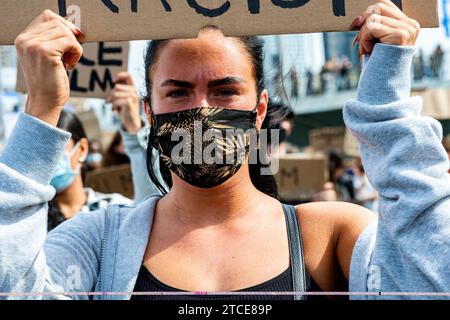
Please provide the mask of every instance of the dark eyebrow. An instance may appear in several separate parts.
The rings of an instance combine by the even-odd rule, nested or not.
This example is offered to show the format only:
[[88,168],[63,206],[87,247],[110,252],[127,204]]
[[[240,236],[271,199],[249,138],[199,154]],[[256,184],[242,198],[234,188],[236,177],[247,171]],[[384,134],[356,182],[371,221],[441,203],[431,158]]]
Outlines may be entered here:
[[247,82],[243,79],[238,77],[226,77],[226,78],[214,80],[208,83],[208,88],[210,88],[223,85],[236,84],[244,83]]
[[182,81],[173,79],[171,79],[164,81],[161,85],[162,87],[167,86],[172,86],[191,89],[195,87],[194,84],[186,81]]
[[[238,84],[246,82],[244,79],[237,77],[228,77],[224,78],[211,81],[208,84],[208,88],[217,87],[217,86],[233,84]],[[195,84],[185,81],[178,80],[172,79],[171,79],[164,81],[161,85],[162,87],[167,86],[172,86],[191,89],[195,88]]]

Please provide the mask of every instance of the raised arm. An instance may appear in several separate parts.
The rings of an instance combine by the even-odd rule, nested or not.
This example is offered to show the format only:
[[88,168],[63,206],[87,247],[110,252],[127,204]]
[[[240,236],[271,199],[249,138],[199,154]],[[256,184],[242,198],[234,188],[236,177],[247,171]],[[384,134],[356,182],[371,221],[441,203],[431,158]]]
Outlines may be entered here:
[[151,195],[160,195],[159,191],[149,177],[147,170],[147,151],[139,140],[138,135],[142,133],[146,134],[144,125],[140,115],[140,107],[137,89],[131,74],[124,72],[119,74],[116,80],[116,84],[106,101],[112,103],[113,110],[117,112],[120,118],[122,126],[120,132],[124,142],[126,153],[130,159],[133,185],[134,189],[134,199],[135,203],[139,203],[147,197]]
[[[71,227],[63,226],[54,230],[47,239],[47,202],[53,198],[55,191],[49,184],[52,175],[71,135],[56,128],[60,113],[69,96],[69,86],[66,68],[73,68],[81,56],[82,50],[75,36],[81,34],[76,27],[50,11],[45,11],[16,39],[16,46],[29,91],[26,113],[21,115],[0,159],[0,292],[5,294],[30,292],[39,293],[92,290],[97,276],[97,263],[101,242],[104,214],[75,217],[70,223]],[[33,299],[56,297],[52,296],[32,296]],[[7,296],[1,294],[0,299]]]
[[[350,274],[350,291],[401,292],[450,292],[450,177],[447,172],[449,164],[447,155],[441,144],[443,127],[435,120],[421,116],[422,99],[410,98],[411,64],[414,52],[413,46],[419,29],[417,23],[407,17],[388,0],[378,4],[379,15],[373,15],[372,23],[365,21],[360,33],[361,54],[372,54],[366,61],[360,82],[357,99],[347,104],[344,110],[345,122],[359,142],[363,161],[368,177],[380,195],[379,217],[378,226],[373,225],[361,235],[354,249]],[[373,45],[374,39],[380,39],[381,43]]]

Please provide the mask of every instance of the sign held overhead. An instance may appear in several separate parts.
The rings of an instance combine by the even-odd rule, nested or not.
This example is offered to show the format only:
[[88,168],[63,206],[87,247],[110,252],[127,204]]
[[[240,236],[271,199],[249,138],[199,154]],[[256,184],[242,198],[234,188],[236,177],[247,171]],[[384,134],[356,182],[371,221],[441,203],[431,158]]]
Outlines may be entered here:
[[[2,15],[0,22],[0,45],[13,44],[16,37],[27,25],[45,9],[49,9],[68,19],[82,29],[86,36],[86,41],[116,41],[195,37],[201,28],[208,25],[216,25],[228,36],[238,36],[336,31],[348,31],[353,20],[378,0],[223,0],[96,0],[0,0],[0,8]],[[435,27],[439,25],[437,0],[393,0],[407,15],[419,21],[422,27]]]

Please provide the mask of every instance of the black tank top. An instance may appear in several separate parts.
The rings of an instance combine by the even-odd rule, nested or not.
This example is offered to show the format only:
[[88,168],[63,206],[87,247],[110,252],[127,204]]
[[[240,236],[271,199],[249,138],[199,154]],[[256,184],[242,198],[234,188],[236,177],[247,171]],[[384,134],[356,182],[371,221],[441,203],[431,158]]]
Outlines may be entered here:
[[[283,205],[283,210],[285,215],[289,241],[291,263],[289,268],[281,274],[272,279],[261,284],[244,289],[235,291],[239,293],[252,292],[318,292],[322,291],[312,278],[307,274],[305,270],[301,232],[296,209],[292,206],[288,205]],[[191,295],[165,295],[133,295],[130,300],[232,300],[305,300],[307,296],[301,295],[273,295],[269,294],[265,295],[209,295],[205,294]],[[145,266],[142,266],[138,275],[136,283],[134,288],[134,292],[175,292],[179,293],[186,292],[167,285],[158,280],[154,275],[149,272]],[[321,298],[318,296],[308,296],[308,300]]]

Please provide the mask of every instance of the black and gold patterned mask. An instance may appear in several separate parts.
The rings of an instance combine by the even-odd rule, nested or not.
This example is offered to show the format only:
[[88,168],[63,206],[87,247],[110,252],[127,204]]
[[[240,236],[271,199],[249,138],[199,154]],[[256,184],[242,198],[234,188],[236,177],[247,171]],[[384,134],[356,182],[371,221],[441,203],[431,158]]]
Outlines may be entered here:
[[202,188],[212,188],[225,182],[237,172],[248,155],[252,137],[256,137],[257,130],[256,125],[256,119],[257,113],[256,109],[252,111],[234,110],[216,107],[190,109],[183,111],[156,115],[152,115],[152,135],[153,147],[157,149],[164,164],[179,177],[191,185]]

